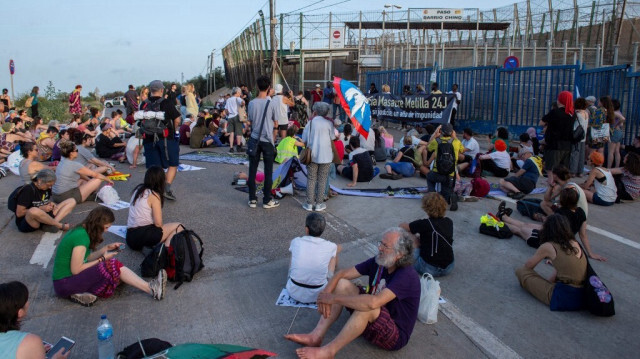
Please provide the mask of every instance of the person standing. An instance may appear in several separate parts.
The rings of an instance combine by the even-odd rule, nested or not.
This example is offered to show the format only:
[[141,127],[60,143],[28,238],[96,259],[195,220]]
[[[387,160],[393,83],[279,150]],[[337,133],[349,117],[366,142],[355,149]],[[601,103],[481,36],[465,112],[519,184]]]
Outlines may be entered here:
[[177,105],[179,105],[179,102],[177,100],[177,95],[178,97],[177,90],[177,86],[175,83],[171,83],[170,88],[170,90],[166,93],[164,97],[169,100],[172,104]]
[[427,175],[427,181],[429,192],[435,192],[437,182],[441,187],[440,192],[445,200],[452,205],[450,211],[456,211],[458,207],[457,202],[457,196],[453,191],[456,179],[456,168],[459,155],[464,153],[464,149],[462,144],[456,137],[451,124],[445,124],[438,127],[432,136],[427,149],[429,152],[433,152],[436,159],[432,170]]
[[376,84],[371,82],[370,87],[368,91],[368,94],[371,95],[379,93],[378,89],[376,88]]
[[[230,134],[229,138],[230,146],[229,152],[235,152],[234,147],[234,139],[237,146],[237,151],[241,153],[242,147],[242,143],[243,125],[240,121],[239,111],[239,107],[244,106],[244,101],[241,97],[241,89],[233,86],[231,96],[226,102],[225,111],[228,124],[227,130]],[[269,80],[269,89],[271,84]],[[255,123],[251,123],[255,126]],[[273,143],[273,138],[271,142]]]
[[77,84],[75,88],[72,92],[69,97],[69,112],[72,114],[78,114],[82,115],[82,101],[81,94],[82,86]]
[[447,92],[447,94],[453,94],[455,97],[453,104],[450,120],[451,125],[455,127],[455,122],[458,106],[461,102],[461,98],[462,96],[460,92],[458,90],[458,84],[453,84],[452,87],[451,91]]
[[30,98],[32,98],[31,103],[31,117],[34,118],[38,116],[39,116],[38,105],[39,105],[38,98],[39,88],[38,86],[34,86],[30,94]]
[[187,85],[186,100],[187,114],[191,114],[192,115],[192,119],[196,119],[198,116],[198,105],[196,99],[195,89],[194,84],[190,83],[188,84]]
[[325,117],[329,114],[330,108],[330,104],[323,102],[319,102],[313,105],[314,116],[305,128],[303,132],[302,138],[307,147],[311,149],[311,162],[307,167],[308,174],[307,197],[306,202],[302,208],[308,211],[322,211],[326,209],[326,204],[324,204],[324,193],[333,157],[331,142],[335,139],[335,135],[332,121]]
[[608,145],[608,154],[607,167],[610,168],[619,167],[621,160],[620,148],[624,135],[624,124],[626,120],[620,110],[621,108],[621,104],[619,100],[613,98],[612,103],[614,111],[614,121],[611,125],[610,133],[611,131],[610,141]]
[[273,87],[276,94],[272,99],[274,108],[276,115],[277,128],[274,131],[274,141],[276,137],[276,133],[279,133],[280,139],[286,138],[286,134],[288,126],[289,120],[288,115],[288,111],[289,107],[293,107],[295,105],[291,98],[292,94],[290,91],[289,96],[283,95],[283,87],[281,84],[277,84]]
[[0,96],[0,100],[4,105],[5,112],[8,112],[11,108],[12,102],[10,97],[8,94],[8,89],[4,88],[2,91],[2,95]]
[[128,91],[124,94],[124,97],[126,105],[126,109],[127,115],[133,114],[134,112],[138,110],[139,106],[139,98],[134,86],[130,84],[128,87]]
[[324,95],[320,84],[316,84],[315,87],[315,88],[311,93],[313,102],[312,100],[312,102],[311,106],[317,102],[321,102],[323,99]]
[[[258,96],[249,103],[247,114],[252,127],[251,138],[258,140],[257,149],[254,157],[249,154],[249,177],[247,182],[249,189],[249,200],[248,204],[250,208],[257,208],[256,181],[256,175],[261,155],[264,161],[264,169],[263,208],[267,209],[274,208],[279,206],[279,202],[273,199],[271,193],[272,183],[273,163],[275,159],[274,130],[277,123],[275,119],[276,114],[276,110],[268,96],[271,89],[271,81],[267,76],[262,76],[257,79],[257,84],[259,92]],[[234,96],[226,103],[235,102],[238,107],[245,102],[240,98],[240,88],[234,88],[232,92]],[[233,133],[230,139],[232,145],[233,143]]]
[[164,112],[164,116],[163,121],[166,127],[165,134],[156,136],[147,134],[143,134],[143,142],[145,161],[147,169],[153,166],[159,166],[167,170],[164,197],[169,200],[177,200],[171,189],[171,186],[177,173],[177,168],[179,164],[179,145],[174,136],[176,127],[180,124],[181,116],[174,104],[162,97],[164,92],[164,84],[159,80],[154,80],[148,86],[151,95],[146,101],[141,104],[142,110],[149,111]]
[[567,91],[562,91],[558,97],[558,108],[553,109],[542,118],[540,122],[540,126],[546,126],[545,139],[545,151],[544,155],[545,163],[545,169],[548,175],[548,183],[552,184],[552,169],[561,164],[566,167],[570,167],[571,140],[573,136],[574,113],[573,96],[571,92]]
[[586,136],[589,117],[589,113],[587,109],[587,101],[583,98],[578,98],[575,102],[574,106],[575,108],[575,114],[578,121],[573,126],[575,130],[578,126],[582,126],[585,134],[584,138],[579,142],[573,144],[570,159],[570,171],[574,176],[581,177],[584,169],[585,155]]

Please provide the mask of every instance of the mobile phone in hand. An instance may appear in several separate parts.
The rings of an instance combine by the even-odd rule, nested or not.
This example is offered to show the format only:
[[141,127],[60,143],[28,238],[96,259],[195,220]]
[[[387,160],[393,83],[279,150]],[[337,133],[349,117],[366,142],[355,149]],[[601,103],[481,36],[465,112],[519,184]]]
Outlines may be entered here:
[[52,358],[58,351],[63,348],[65,349],[65,353],[69,351],[75,345],[75,341],[64,336],[47,352],[46,357],[48,359]]

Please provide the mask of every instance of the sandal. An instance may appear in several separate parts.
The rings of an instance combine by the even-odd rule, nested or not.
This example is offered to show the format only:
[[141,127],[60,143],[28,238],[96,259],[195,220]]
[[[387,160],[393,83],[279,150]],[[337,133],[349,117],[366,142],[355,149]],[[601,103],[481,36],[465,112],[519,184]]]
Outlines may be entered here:
[[505,213],[506,206],[506,202],[505,201],[501,201],[498,207],[497,213],[497,217],[501,220],[502,220],[502,217]]

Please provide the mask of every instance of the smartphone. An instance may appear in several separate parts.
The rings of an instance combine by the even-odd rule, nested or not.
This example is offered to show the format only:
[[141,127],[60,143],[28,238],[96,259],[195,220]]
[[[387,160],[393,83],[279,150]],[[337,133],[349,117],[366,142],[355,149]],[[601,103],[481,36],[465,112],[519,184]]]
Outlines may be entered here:
[[63,336],[47,353],[46,356],[47,359],[52,358],[61,348],[65,348],[65,353],[69,351],[75,345],[75,341],[73,341],[73,340]]

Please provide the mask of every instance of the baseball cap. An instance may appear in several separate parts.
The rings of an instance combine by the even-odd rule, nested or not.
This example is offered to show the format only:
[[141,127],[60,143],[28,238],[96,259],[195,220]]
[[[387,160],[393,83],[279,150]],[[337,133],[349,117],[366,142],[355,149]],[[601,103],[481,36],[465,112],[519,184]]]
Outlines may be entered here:
[[155,92],[160,90],[164,90],[164,86],[161,80],[155,80],[151,82],[150,82],[148,87],[149,87],[150,92]]
[[589,102],[594,103],[596,102],[596,98],[593,96],[589,96],[584,99]]
[[453,128],[451,124],[447,123],[445,124],[443,124],[441,128],[441,133],[446,136],[450,136],[452,134],[453,130]]
[[282,84],[276,84],[274,87],[275,92],[278,93],[282,93],[283,89],[283,88]]

